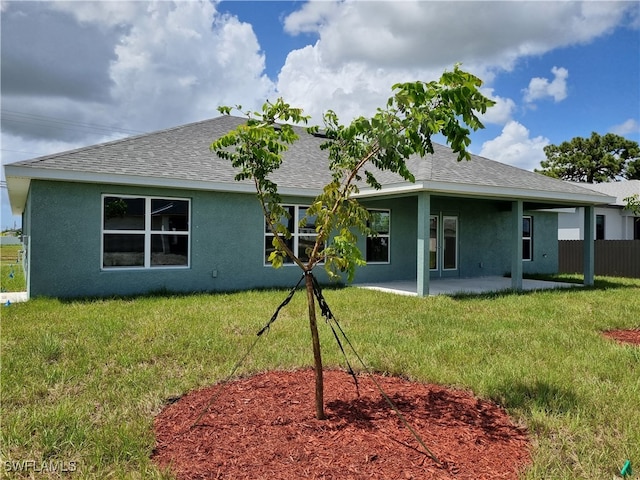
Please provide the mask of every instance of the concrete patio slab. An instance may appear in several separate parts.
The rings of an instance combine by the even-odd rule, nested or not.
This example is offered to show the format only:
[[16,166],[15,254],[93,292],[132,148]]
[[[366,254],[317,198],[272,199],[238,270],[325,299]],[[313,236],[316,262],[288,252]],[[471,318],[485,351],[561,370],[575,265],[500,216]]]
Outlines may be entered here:
[[[465,278],[451,278],[431,279],[429,283],[429,296],[440,295],[450,295],[466,293],[484,293],[511,290],[511,279],[506,277],[493,276],[489,277]],[[401,281],[377,283],[355,283],[355,287],[375,290],[404,295],[417,296],[417,281]],[[524,291],[564,288],[582,287],[581,284],[536,280],[524,279],[522,287]]]

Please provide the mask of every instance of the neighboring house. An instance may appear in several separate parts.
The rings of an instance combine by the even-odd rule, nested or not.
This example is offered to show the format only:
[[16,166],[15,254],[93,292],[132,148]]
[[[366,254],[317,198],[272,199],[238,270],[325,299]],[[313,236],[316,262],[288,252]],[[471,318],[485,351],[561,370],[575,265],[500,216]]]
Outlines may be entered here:
[[[293,285],[301,274],[295,265],[273,270],[267,262],[271,241],[251,181],[235,182],[232,165],[209,151],[210,143],[246,120],[225,116],[215,119],[7,165],[5,170],[12,211],[23,216],[23,233],[29,240],[28,281],[30,296],[74,297],[136,294],[159,290],[178,291],[219,291]],[[369,264],[357,270],[356,282],[416,281],[417,295],[428,295],[431,277],[475,277],[510,274],[513,288],[521,288],[523,273],[556,273],[558,268],[557,213],[548,209],[586,207],[588,223],[595,206],[612,202],[611,198],[594,191],[474,155],[471,161],[456,162],[456,155],[447,147],[435,145],[435,154],[408,160],[417,182],[411,184],[386,171],[378,175],[382,190],[362,188],[357,198],[373,212],[379,236],[360,239],[360,246]],[[296,226],[311,201],[331,179],[326,152],[318,148],[325,139],[300,131],[301,139],[286,152],[283,167],[272,175],[292,216],[292,248],[301,253],[315,233],[313,228]],[[588,249],[584,257],[585,284],[593,284],[593,250]],[[318,274],[323,282],[327,278],[320,267]]]
[[[640,217],[625,209],[626,203],[624,199],[635,194],[640,195],[640,180],[622,181],[591,184],[587,183],[571,183],[615,198],[616,199],[607,205],[595,207],[593,222],[593,235],[596,240],[640,240]],[[558,218],[558,240],[584,240],[584,210],[581,206],[569,209],[565,209],[560,212]]]

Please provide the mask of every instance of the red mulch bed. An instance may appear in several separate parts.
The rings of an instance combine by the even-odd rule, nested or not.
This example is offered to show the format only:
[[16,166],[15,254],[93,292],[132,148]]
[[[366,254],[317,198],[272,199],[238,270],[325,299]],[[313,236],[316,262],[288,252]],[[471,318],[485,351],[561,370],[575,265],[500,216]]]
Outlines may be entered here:
[[[427,447],[440,460],[439,464],[423,452],[420,444],[383,398],[369,375],[359,375],[359,397],[352,377],[343,371],[329,370],[324,372],[326,421],[315,420],[313,370],[272,371],[189,393],[164,409],[156,418],[154,426],[157,442],[152,459],[163,468],[170,468],[179,479],[236,479],[267,480],[321,479],[328,480],[385,479],[401,480],[418,479],[514,479],[530,462],[529,442],[526,430],[514,424],[503,409],[493,403],[476,398],[468,392],[378,375],[374,377]],[[192,426],[215,395],[219,395],[202,416],[197,427]]]
[[616,330],[609,330],[602,333],[607,337],[613,339],[621,343],[626,343],[636,345],[640,345],[640,328],[636,329]]

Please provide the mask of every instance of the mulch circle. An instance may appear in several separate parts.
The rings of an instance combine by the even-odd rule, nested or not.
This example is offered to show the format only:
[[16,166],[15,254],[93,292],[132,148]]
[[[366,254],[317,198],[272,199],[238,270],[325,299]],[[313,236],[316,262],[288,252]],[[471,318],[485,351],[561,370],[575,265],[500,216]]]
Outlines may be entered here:
[[[191,392],[166,407],[155,419],[154,427],[157,443],[151,459],[162,468],[168,468],[180,479],[241,479],[264,480],[323,479],[327,480],[386,479],[514,479],[530,462],[530,446],[526,429],[513,423],[503,408],[489,401],[478,399],[468,392],[375,374],[374,378],[402,413],[405,419],[440,463],[425,454],[420,444],[382,396],[370,375],[358,375],[359,397],[353,378],[344,371],[326,370],[324,374],[326,420],[316,421],[314,403],[314,372],[310,369],[290,371],[272,371]],[[205,409],[198,426],[192,426]]]
[[603,332],[603,335],[607,337],[615,340],[621,343],[637,345],[640,345],[640,328],[636,329],[632,329],[610,330]]

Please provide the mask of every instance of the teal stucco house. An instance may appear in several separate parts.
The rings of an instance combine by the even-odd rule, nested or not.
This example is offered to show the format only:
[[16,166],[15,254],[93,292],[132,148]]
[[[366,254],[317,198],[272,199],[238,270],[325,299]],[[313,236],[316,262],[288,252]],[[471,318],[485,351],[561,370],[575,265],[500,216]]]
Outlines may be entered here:
[[[251,182],[236,182],[232,166],[209,151],[210,143],[245,120],[240,118],[224,116],[202,122],[6,165],[5,170],[12,211],[23,216],[23,230],[28,242],[28,287],[30,296],[77,297],[139,294],[159,290],[182,292],[235,290],[293,285],[301,274],[294,264],[275,270],[267,263],[271,241]],[[362,188],[357,197],[374,214],[379,236],[361,239],[360,247],[369,262],[356,273],[356,282],[415,281],[417,295],[428,295],[430,279],[442,277],[466,278],[510,274],[513,288],[521,286],[523,273],[556,273],[558,262],[558,208],[583,207],[586,222],[592,222],[594,206],[611,202],[609,196],[474,155],[470,162],[458,162],[449,147],[435,145],[435,154],[407,162],[417,181],[409,184],[393,174],[380,173],[381,190]],[[301,140],[286,152],[283,166],[273,177],[292,216],[292,247],[301,253],[315,232],[312,227],[299,228],[297,220],[305,215],[305,208],[330,179],[325,152],[318,147],[325,140],[300,130]],[[593,249],[585,251],[585,284],[593,283]]]

